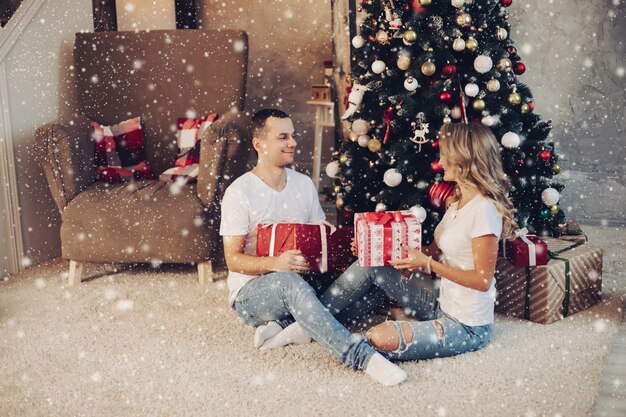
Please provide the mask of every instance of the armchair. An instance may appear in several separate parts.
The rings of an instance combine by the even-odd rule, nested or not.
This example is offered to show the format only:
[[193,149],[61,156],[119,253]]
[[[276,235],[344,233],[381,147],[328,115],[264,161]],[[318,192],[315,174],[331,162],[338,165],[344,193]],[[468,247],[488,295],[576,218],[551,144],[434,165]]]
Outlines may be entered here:
[[[250,147],[248,137],[248,121],[243,112],[247,66],[247,37],[244,32],[233,30],[210,31],[200,30],[156,30],[147,32],[119,32],[77,33],[74,48],[75,76],[80,114],[69,123],[53,122],[40,127],[35,134],[36,157],[43,169],[62,220],[61,229],[62,257],[70,261],[70,285],[80,284],[84,262],[117,263],[197,263],[200,283],[212,279],[214,270],[224,267],[223,251],[219,235],[219,203],[226,187],[245,170]],[[125,183],[109,183],[97,181],[94,163],[94,144],[89,131],[90,119],[107,125],[136,116],[142,116],[148,163],[157,175],[174,164],[177,150],[174,126],[177,118],[187,116],[191,111],[199,116],[216,111],[222,116],[206,130],[201,139],[200,166],[197,184],[179,185],[156,180],[138,180]]]

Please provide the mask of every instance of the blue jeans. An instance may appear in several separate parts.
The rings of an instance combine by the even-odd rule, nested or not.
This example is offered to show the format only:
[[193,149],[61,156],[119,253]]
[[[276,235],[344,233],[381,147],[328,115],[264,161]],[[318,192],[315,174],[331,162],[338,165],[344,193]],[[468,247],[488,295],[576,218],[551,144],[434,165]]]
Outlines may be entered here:
[[351,333],[323,306],[312,287],[298,274],[291,272],[276,272],[263,275],[250,281],[243,286],[235,299],[234,308],[240,319],[246,324],[253,327],[257,327],[271,321],[280,321],[284,327],[293,317],[310,336],[329,350],[346,365],[354,369],[365,369],[371,357],[376,351],[363,337]]
[[399,303],[411,317],[421,321],[407,321],[413,332],[413,339],[407,341],[400,322],[396,322],[400,344],[395,351],[381,352],[388,358],[394,360],[417,360],[452,356],[477,350],[487,345],[491,338],[493,325],[469,326],[462,323],[440,310],[436,292],[432,279],[415,274],[410,280],[405,280],[397,269],[390,267],[361,267],[357,261],[329,287],[319,300],[334,314],[338,314],[375,287],[382,289],[389,297]]

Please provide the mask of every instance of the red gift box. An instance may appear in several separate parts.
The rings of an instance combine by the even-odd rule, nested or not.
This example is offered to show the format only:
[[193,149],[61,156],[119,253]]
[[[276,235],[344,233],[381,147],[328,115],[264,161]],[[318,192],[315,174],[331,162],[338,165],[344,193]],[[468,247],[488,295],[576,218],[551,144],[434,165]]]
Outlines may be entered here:
[[405,244],[412,248],[421,249],[421,239],[422,231],[420,221],[408,210],[406,211],[380,212],[358,213],[354,217],[358,257],[361,266],[367,267],[372,266],[382,266],[389,265],[388,261],[406,258],[408,255]]
[[257,230],[257,239],[256,246],[257,256],[278,256],[286,251],[295,249],[300,250],[310,266],[312,272],[342,272],[357,259],[351,254],[351,240],[354,234],[352,227],[342,227],[336,228],[327,222],[320,224],[299,224],[293,223],[259,224]]
[[524,228],[516,232],[517,239],[511,240],[504,240],[502,255],[506,258],[516,267],[522,267],[546,265],[549,257],[547,244],[537,236],[528,234],[528,230]]

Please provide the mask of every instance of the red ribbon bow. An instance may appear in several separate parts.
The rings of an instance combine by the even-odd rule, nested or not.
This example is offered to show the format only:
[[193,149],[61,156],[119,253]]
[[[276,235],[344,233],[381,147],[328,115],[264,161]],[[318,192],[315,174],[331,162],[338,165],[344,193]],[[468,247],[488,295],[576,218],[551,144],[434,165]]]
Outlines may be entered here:
[[392,220],[399,222],[403,221],[404,217],[402,215],[399,211],[395,211],[391,212],[371,212],[366,214],[366,222],[373,222],[379,225],[384,225],[388,223]]

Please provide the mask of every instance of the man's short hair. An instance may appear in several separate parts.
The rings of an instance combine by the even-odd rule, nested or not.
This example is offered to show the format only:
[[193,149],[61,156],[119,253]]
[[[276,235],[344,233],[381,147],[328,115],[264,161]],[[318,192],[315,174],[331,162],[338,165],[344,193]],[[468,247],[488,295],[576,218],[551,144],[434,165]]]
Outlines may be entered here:
[[282,118],[290,118],[289,114],[277,109],[262,109],[254,114],[251,121],[251,131],[253,137],[258,137],[261,133],[265,126],[266,122],[269,117]]

